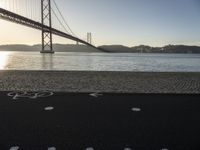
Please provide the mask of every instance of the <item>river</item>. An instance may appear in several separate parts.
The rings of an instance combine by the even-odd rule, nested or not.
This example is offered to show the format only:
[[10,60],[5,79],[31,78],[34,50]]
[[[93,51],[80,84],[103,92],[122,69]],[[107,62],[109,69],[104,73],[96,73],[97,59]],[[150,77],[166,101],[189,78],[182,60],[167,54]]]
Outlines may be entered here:
[[150,72],[200,72],[200,54],[157,54],[119,53],[75,53],[57,52],[54,54],[40,54],[40,52],[14,52],[0,51],[0,69],[3,70],[67,70],[100,71],[127,71]]

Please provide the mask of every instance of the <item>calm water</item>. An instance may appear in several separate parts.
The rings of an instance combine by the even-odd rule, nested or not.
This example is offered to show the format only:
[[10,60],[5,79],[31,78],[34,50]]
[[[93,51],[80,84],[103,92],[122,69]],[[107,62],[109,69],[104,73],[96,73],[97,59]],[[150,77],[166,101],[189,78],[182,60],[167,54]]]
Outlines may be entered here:
[[200,54],[128,54],[124,53],[120,54],[95,53],[68,53],[58,52],[53,55],[49,54],[41,54],[38,52],[0,52],[0,69],[11,70],[83,70],[106,71],[142,71],[153,72],[157,71],[162,72],[169,72],[173,71],[184,72],[200,72]]

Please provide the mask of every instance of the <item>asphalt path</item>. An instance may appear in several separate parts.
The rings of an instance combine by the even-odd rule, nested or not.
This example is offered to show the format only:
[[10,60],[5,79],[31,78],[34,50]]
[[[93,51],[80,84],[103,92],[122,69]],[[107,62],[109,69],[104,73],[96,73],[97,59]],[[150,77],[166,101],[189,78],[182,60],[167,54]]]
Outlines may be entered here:
[[0,150],[200,150],[200,95],[145,94],[127,94],[73,93],[34,92],[0,92]]

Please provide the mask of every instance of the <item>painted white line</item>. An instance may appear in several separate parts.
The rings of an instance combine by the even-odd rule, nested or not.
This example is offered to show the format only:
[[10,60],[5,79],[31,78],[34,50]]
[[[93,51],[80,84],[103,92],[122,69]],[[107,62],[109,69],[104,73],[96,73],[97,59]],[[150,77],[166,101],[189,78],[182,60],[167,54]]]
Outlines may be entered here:
[[49,147],[48,150],[56,150],[56,148],[54,147]]
[[54,109],[54,107],[50,106],[46,107],[43,109],[46,111],[50,111]]
[[132,148],[124,148],[124,150],[132,150]]
[[97,98],[101,96],[103,96],[103,94],[97,93],[91,93],[93,94],[88,94],[91,96]]
[[141,108],[132,108],[132,111],[136,112],[140,112],[141,110]]
[[54,147],[48,147],[48,150],[56,150],[56,148]]
[[168,150],[170,149],[164,148],[160,149],[163,150]]
[[84,150],[94,150],[94,148],[90,147],[89,147]]
[[19,146],[14,146],[9,149],[11,150],[19,150]]
[[6,95],[13,98],[13,100],[16,100],[22,98],[36,99],[39,98],[49,97],[55,94],[52,92],[47,91],[35,92],[31,92],[24,91],[20,92],[11,92]]

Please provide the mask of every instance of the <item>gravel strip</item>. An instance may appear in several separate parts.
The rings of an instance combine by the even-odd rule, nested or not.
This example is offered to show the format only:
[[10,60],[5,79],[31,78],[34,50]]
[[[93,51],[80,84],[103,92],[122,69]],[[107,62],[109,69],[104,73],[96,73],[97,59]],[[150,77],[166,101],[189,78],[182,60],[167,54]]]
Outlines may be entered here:
[[177,93],[200,94],[200,73],[156,73],[142,72],[100,72],[78,71],[0,71],[0,91],[42,91],[46,90],[58,92],[87,92],[124,93]]

